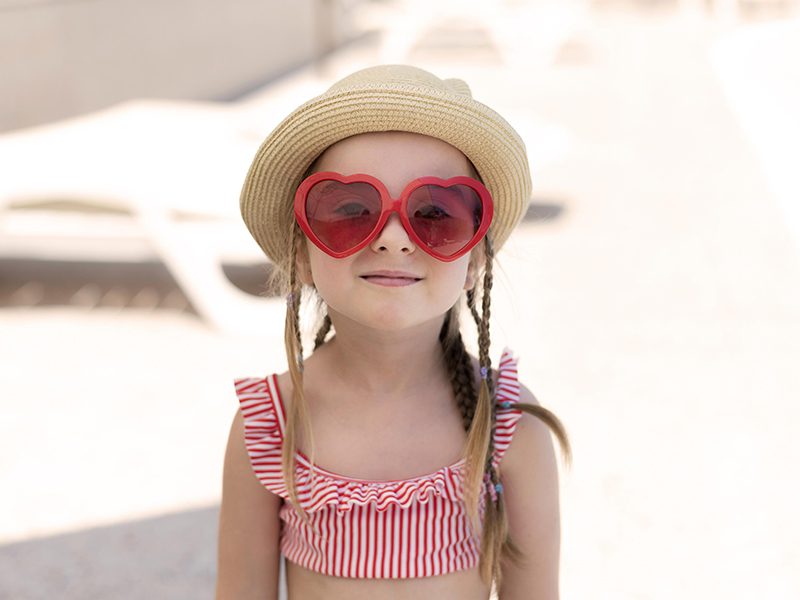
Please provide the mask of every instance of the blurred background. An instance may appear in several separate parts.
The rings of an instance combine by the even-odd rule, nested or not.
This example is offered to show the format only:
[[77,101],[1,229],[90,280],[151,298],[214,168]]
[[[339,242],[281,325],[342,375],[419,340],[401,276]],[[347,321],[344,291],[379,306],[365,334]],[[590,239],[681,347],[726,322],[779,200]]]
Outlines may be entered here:
[[574,467],[562,471],[562,597],[566,599],[795,598],[800,596],[800,521],[796,518],[800,375],[800,2],[791,0],[295,0],[161,0],[0,0],[0,565],[0,598],[213,598],[222,463],[229,426],[237,407],[232,379],[283,371],[283,303],[264,286],[270,267],[240,221],[237,195],[258,144],[291,110],[352,70],[380,63],[407,62],[470,83],[474,97],[498,110],[520,132],[529,149],[535,191],[524,221],[501,253],[493,303],[493,358],[507,345],[519,355],[521,379],[565,422],[574,445]]

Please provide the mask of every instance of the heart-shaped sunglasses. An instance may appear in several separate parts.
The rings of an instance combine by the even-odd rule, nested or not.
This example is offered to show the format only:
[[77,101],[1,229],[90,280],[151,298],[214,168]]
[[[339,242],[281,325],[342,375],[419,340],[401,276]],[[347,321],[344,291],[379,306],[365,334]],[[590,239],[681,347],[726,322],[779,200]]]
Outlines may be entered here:
[[392,198],[383,183],[371,175],[359,174],[346,176],[333,172],[320,172],[311,175],[300,184],[295,194],[294,212],[301,229],[318,248],[335,258],[344,258],[362,249],[378,236],[392,212],[397,213],[410,239],[420,248],[438,260],[450,262],[466,254],[482,239],[491,224],[493,209],[491,194],[482,183],[472,178],[463,176],[446,179],[423,177],[411,181],[402,192],[399,198]]

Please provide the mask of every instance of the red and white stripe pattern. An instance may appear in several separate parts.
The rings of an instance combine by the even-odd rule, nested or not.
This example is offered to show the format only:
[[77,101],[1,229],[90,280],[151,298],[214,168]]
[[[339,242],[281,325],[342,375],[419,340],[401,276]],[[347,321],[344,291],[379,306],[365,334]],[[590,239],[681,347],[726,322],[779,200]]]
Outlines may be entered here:
[[[520,384],[518,379],[517,360],[511,354],[509,350],[505,348],[498,369],[498,373],[495,394],[497,403],[508,402],[515,403],[519,401],[520,391]],[[498,409],[495,429],[493,462],[496,467],[509,446],[518,420],[521,415],[521,411]]]
[[[463,459],[432,474],[403,480],[371,481],[342,476],[312,464],[304,454],[298,451],[295,475],[299,502],[309,515],[309,523],[305,522],[288,501],[279,510],[283,521],[281,551],[287,559],[306,568],[331,576],[370,578],[407,578],[432,576],[474,568],[479,561],[479,537],[471,530],[464,506],[462,487],[465,465]],[[281,448],[286,414],[274,374],[264,378],[247,378],[234,380],[245,425],[245,442],[255,474],[267,489],[287,500],[289,494],[281,475]],[[516,361],[505,349],[498,370],[497,401],[516,403],[519,398]],[[512,408],[497,410],[494,461],[497,465],[508,447],[521,412]]]

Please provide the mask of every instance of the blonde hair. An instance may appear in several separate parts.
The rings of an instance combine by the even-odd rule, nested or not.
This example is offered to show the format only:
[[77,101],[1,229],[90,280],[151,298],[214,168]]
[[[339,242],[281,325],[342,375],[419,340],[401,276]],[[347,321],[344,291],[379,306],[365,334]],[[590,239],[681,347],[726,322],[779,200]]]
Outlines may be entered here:
[[[481,532],[480,576],[489,586],[493,580],[500,587],[502,575],[500,565],[503,558],[517,562],[524,556],[509,536],[503,492],[490,496],[486,503],[482,525],[479,516],[480,495],[501,482],[492,462],[494,447],[493,443],[497,408],[491,363],[489,322],[491,305],[492,269],[494,254],[491,238],[487,235],[483,244],[484,264],[480,270],[480,290],[473,289],[466,292],[466,303],[478,330],[480,377],[476,377],[473,362],[463,342],[459,321],[459,302],[447,312],[439,336],[445,364],[467,436],[465,459],[464,495],[467,512],[475,530]],[[285,343],[288,366],[293,388],[291,408],[288,414],[282,452],[282,469],[290,500],[303,519],[309,522],[307,514],[298,501],[295,473],[296,454],[301,436],[312,464],[314,464],[314,447],[308,408],[303,389],[303,354],[300,321],[301,284],[297,276],[298,249],[305,239],[295,222],[292,231],[288,264],[276,265],[271,283],[287,295],[285,330]],[[565,429],[557,417],[549,410],[539,405],[516,403],[515,407],[536,417],[546,424],[559,441],[566,465],[571,462],[571,449]],[[333,325],[326,313],[315,337],[314,350],[324,343]]]

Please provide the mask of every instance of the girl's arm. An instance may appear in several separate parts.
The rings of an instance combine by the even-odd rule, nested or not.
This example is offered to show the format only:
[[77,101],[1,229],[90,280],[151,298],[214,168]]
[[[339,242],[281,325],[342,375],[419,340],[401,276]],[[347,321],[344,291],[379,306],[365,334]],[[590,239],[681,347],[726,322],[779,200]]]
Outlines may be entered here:
[[277,600],[279,575],[279,541],[280,523],[278,515],[281,498],[264,488],[253,471],[244,441],[244,426],[241,413],[237,410],[231,428],[224,463],[222,498],[219,525],[216,600]]
[[[559,596],[560,517],[558,472],[553,444],[548,427],[534,416],[524,412],[516,427],[512,441],[500,465],[500,475],[503,482],[510,537],[524,555],[523,563],[516,565],[507,561],[502,562],[503,583],[499,593],[500,600],[557,600]],[[538,402],[527,388],[521,386],[520,402],[534,404]]]

